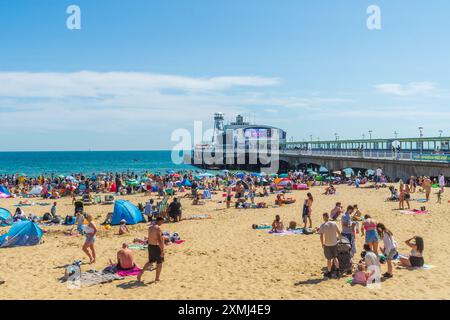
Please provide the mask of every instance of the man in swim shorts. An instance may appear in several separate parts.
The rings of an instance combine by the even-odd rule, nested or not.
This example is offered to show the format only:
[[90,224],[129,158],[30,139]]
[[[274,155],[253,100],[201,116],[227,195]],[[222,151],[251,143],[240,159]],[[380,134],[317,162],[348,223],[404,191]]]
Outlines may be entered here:
[[137,277],[137,281],[141,281],[142,276],[145,270],[149,270],[152,264],[156,262],[156,269],[155,282],[160,281],[160,276],[162,269],[162,264],[164,261],[164,241],[162,232],[160,226],[163,224],[164,220],[162,217],[158,217],[155,224],[153,224],[149,227],[148,234],[148,246],[149,260],[144,266],[142,270]]

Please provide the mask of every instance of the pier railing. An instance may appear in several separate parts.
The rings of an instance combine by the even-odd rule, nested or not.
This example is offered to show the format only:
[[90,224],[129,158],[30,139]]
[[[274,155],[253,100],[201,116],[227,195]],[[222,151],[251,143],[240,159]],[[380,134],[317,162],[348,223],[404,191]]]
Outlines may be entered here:
[[290,155],[318,156],[329,157],[361,158],[366,159],[373,159],[396,160],[412,161],[441,162],[450,162],[450,155],[426,154],[419,154],[411,152],[375,151],[377,150],[362,150],[358,151],[354,150],[293,150],[286,149],[281,151],[281,154]]

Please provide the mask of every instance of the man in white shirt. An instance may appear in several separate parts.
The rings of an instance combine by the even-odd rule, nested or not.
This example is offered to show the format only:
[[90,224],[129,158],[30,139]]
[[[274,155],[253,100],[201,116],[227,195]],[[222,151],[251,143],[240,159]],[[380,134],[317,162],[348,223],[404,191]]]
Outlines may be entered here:
[[382,170],[379,166],[376,170],[376,181],[374,181],[378,183],[381,182]]
[[337,225],[334,221],[329,221],[329,213],[324,213],[323,216],[324,223],[319,227],[320,240],[324,251],[324,254],[327,260],[327,268],[328,272],[324,275],[330,278],[333,264],[334,263],[337,268],[339,268],[339,263],[337,259],[337,250],[338,240],[341,236],[341,233]]
[[441,189],[441,193],[445,192],[444,191],[445,183],[445,178],[443,174],[440,174],[438,180],[439,186]]

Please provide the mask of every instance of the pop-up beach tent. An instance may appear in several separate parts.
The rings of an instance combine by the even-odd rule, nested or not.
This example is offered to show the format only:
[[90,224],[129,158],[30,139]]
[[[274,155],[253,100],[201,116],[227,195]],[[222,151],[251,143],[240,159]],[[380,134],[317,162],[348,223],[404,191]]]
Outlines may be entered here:
[[188,187],[192,186],[192,184],[190,180],[186,179],[184,179],[181,184],[184,186],[188,186]]
[[114,210],[111,222],[112,225],[118,225],[123,218],[127,224],[136,224],[141,222],[145,222],[143,215],[138,208],[128,201],[122,200],[115,201]]
[[39,196],[42,192],[43,188],[41,186],[37,185],[36,185],[31,189],[32,190],[28,193],[32,195]]
[[7,226],[12,224],[13,218],[11,214],[7,209],[1,208],[0,209],[0,227],[2,227]]
[[20,221],[13,224],[8,233],[0,237],[0,248],[9,247],[26,246],[30,246],[39,244],[40,240],[43,235],[43,232],[34,222],[26,220],[27,221]]
[[0,198],[7,198],[11,197],[11,195],[9,191],[5,186],[1,185],[0,186]]

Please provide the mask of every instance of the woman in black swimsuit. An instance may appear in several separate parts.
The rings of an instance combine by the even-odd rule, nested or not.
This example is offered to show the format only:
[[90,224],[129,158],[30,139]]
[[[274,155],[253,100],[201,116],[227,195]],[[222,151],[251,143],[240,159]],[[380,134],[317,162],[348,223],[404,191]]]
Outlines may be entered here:
[[400,262],[403,266],[410,267],[422,267],[424,264],[423,252],[424,250],[424,241],[422,237],[416,236],[404,242],[411,248],[411,252],[408,258],[406,258],[400,257]]

